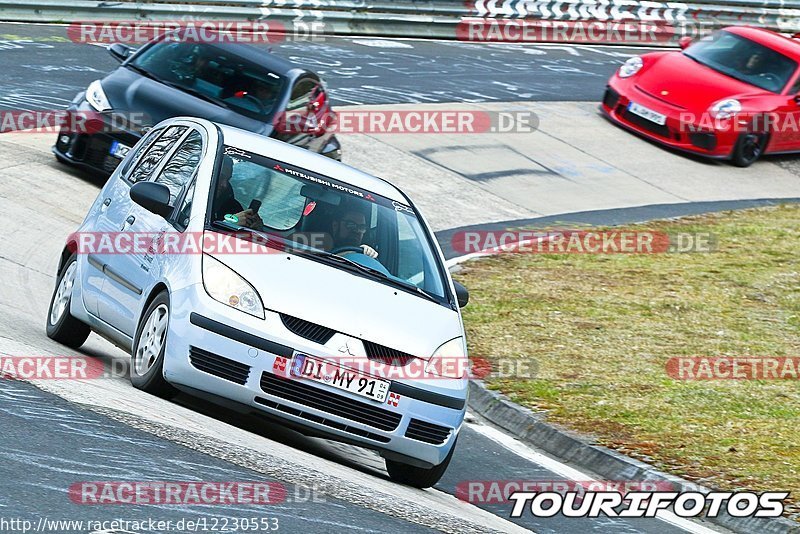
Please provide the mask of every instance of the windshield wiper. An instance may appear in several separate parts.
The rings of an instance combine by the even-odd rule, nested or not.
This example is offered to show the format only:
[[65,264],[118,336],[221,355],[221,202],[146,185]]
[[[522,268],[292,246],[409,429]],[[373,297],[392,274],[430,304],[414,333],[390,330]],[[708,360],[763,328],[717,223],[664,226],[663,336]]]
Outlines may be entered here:
[[403,281],[374,268],[363,265],[338,255],[316,249],[300,249],[307,253],[316,257],[323,258],[336,262],[346,267],[358,269],[359,271],[370,275],[374,278],[378,278],[391,284],[399,287],[405,290],[409,290],[436,303],[440,303],[440,299],[413,284],[407,283]]
[[124,66],[146,77],[158,82],[163,83],[163,81],[148,71],[132,63],[129,63]]

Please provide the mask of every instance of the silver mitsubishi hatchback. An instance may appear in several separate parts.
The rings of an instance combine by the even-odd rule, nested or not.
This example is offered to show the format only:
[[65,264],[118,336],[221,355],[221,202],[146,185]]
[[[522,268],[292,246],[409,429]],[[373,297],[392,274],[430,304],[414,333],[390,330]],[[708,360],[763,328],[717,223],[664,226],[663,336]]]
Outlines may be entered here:
[[174,118],[161,123],[139,141],[105,185],[78,230],[70,235],[60,257],[57,281],[47,318],[47,335],[68,346],[79,347],[93,331],[131,352],[130,380],[135,387],[166,398],[180,390],[230,406],[276,418],[308,434],[349,442],[379,451],[393,480],[419,487],[430,487],[440,479],[451,459],[466,410],[468,366],[464,331],[459,308],[467,304],[467,289],[452,281],[431,230],[408,197],[392,184],[325,157],[253,133],[194,118]]

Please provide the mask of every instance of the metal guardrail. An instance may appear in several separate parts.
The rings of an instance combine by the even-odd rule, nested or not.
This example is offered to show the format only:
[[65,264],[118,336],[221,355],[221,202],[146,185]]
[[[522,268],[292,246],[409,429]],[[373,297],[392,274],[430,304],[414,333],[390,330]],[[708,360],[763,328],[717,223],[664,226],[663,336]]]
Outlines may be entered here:
[[695,0],[691,3],[641,0],[474,0],[465,4],[457,0],[179,0],[172,3],[155,3],[128,1],[55,0],[0,0],[0,20],[64,22],[88,21],[269,20],[283,24],[288,29],[314,22],[325,34],[450,39],[464,38],[464,25],[472,23],[540,25],[582,22],[652,24],[669,28],[674,34],[658,42],[631,44],[673,45],[682,34],[694,35],[719,27],[736,24],[752,25],[784,32],[800,32],[800,0]]

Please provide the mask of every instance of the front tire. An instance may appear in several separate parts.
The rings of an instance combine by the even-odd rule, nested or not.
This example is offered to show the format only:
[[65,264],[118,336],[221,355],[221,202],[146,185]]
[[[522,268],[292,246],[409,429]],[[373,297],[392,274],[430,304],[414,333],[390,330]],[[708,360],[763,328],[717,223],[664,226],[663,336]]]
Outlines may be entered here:
[[456,443],[454,443],[444,461],[439,465],[429,468],[424,468],[413,466],[389,459],[385,459],[385,463],[387,471],[391,479],[397,482],[421,489],[432,487],[441,479],[449,465],[456,447]]
[[765,134],[751,133],[744,133],[739,136],[733,152],[732,161],[734,165],[743,168],[748,167],[757,161],[762,154],[765,147],[767,138]]
[[48,337],[75,350],[85,343],[91,331],[89,326],[72,316],[70,312],[71,301],[73,290],[77,277],[77,255],[73,254],[65,263],[59,274],[48,311],[46,331]]
[[152,301],[143,314],[136,332],[135,343],[131,356],[130,373],[130,380],[133,386],[148,393],[164,398],[170,398],[178,392],[163,378],[163,364],[168,332],[170,313],[169,297],[167,291],[162,291]]

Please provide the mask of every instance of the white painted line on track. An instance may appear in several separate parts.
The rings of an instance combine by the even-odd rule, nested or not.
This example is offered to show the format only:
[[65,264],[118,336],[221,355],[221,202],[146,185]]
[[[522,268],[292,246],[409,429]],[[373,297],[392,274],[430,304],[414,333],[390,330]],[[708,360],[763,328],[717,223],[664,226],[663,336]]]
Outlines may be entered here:
[[[519,440],[489,425],[478,423],[476,424],[468,424],[470,428],[499,444],[519,456],[567,479],[574,481],[595,481],[599,480],[581,471],[534,450]],[[660,510],[656,518],[693,534],[717,534],[721,531],[714,530],[679,516],[666,510]],[[473,419],[475,417],[469,414]]]

